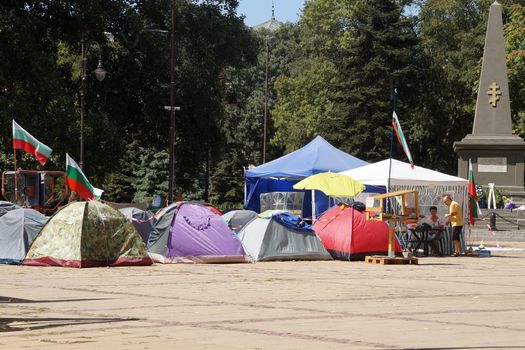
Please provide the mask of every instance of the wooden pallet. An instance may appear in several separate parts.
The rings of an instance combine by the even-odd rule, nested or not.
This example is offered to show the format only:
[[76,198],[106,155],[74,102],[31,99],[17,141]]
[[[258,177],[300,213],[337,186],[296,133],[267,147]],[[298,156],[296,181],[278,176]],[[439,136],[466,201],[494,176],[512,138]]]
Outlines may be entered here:
[[386,265],[393,264],[418,264],[418,258],[413,257],[411,258],[398,257],[376,256],[366,256],[365,259],[365,263],[376,264]]

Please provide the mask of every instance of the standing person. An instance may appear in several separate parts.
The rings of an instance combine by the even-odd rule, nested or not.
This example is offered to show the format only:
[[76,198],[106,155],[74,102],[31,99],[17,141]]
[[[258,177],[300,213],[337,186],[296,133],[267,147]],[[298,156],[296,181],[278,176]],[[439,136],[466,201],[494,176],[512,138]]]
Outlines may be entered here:
[[462,232],[463,226],[463,218],[461,206],[457,202],[453,201],[450,195],[446,194],[442,196],[444,202],[449,208],[449,213],[445,215],[448,219],[452,228],[452,239],[454,246],[454,252],[451,256],[458,256],[461,254],[461,250],[460,237]]

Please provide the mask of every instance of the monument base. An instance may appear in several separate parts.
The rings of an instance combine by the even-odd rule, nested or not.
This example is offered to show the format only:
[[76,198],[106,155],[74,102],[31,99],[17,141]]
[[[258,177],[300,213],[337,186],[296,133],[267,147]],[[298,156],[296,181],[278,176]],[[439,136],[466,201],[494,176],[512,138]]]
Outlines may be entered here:
[[518,136],[514,135],[506,136],[484,136],[468,134],[462,141],[453,143],[454,150],[458,155],[458,177],[468,178],[468,163],[470,158],[475,175],[475,181],[477,185],[481,185],[486,188],[489,183],[494,183],[496,188],[502,195],[511,196],[518,200],[525,199],[524,177],[525,167],[524,163],[525,147],[525,141]]

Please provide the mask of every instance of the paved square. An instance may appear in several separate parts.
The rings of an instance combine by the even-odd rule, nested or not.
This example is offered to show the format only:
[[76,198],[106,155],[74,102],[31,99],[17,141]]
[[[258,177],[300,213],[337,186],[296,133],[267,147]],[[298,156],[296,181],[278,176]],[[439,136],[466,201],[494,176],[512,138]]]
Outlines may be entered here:
[[0,349],[154,349],[158,348],[189,349],[525,349],[525,252],[498,252],[492,258],[422,258],[419,265],[371,265],[360,262],[275,262],[251,264],[213,265],[156,265],[149,267],[95,268],[90,269],[48,268],[0,265]]

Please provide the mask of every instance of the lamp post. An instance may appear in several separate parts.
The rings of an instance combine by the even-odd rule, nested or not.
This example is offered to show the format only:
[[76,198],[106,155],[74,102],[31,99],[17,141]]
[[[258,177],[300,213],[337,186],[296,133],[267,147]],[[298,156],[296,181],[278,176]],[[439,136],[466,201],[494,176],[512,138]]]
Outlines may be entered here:
[[267,129],[269,106],[269,67],[269,42],[271,33],[279,28],[281,24],[275,19],[275,8],[273,0],[272,2],[272,16],[267,26],[268,33],[266,33],[265,42],[265,77],[264,90],[265,88],[264,97],[264,109],[263,132],[263,144],[262,159],[262,163],[266,163],[267,133],[268,133]]
[[263,152],[262,159],[263,165],[266,161],[266,154],[267,132],[267,124],[268,102],[268,81],[269,59],[269,42],[268,44],[269,39],[267,34],[266,38],[266,42],[265,63],[265,84],[264,105],[263,138]]
[[176,0],[171,0],[171,37],[170,44],[171,50],[170,73],[170,106],[165,106],[165,110],[169,110],[170,114],[169,143],[169,174],[168,199],[168,203],[172,203],[174,197],[173,192],[175,188],[174,170],[175,136],[175,112],[180,110],[181,107],[175,106],[175,65],[176,61],[175,58],[176,54],[175,37],[176,4]]
[[[80,130],[80,166],[81,170],[84,170],[84,139],[83,135],[84,131],[85,105],[85,82],[87,78],[86,68],[87,64],[87,54],[84,39],[81,42],[81,85],[80,98],[81,107]],[[101,58],[99,57],[98,65],[94,72],[96,77],[98,81],[104,81],[107,71],[103,67]]]

